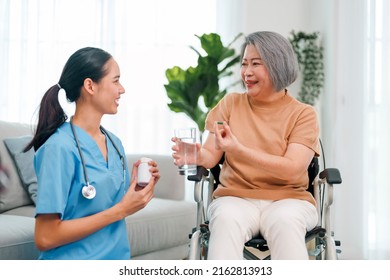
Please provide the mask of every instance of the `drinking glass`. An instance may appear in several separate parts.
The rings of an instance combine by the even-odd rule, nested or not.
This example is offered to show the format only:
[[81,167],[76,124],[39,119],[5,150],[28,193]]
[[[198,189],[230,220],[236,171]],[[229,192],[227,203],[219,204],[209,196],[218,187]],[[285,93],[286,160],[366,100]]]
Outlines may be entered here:
[[197,136],[197,132],[196,128],[177,128],[174,132],[175,136],[177,139],[176,145],[178,145],[179,149],[178,153],[180,157],[178,169],[180,175],[195,175],[197,170],[197,152],[196,148]]

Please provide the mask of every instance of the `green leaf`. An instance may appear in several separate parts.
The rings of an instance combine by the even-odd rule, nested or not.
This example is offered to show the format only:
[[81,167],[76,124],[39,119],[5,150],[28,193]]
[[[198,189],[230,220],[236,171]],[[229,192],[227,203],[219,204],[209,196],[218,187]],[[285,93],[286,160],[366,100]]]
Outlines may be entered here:
[[235,50],[230,47],[233,42],[239,38],[242,34],[237,35],[234,39],[228,46],[224,46],[219,35],[214,33],[200,35],[195,35],[200,41],[201,46],[205,54],[204,56],[194,46],[189,46],[195,52],[198,57],[196,66],[190,67],[185,70],[177,66],[167,69],[165,73],[168,83],[164,85],[167,95],[170,100],[168,106],[173,112],[184,113],[195,122],[196,122],[200,131],[204,131],[204,125],[205,119],[208,113],[219,101],[227,93],[227,88],[221,91],[219,87],[219,80],[223,77],[231,76],[233,73],[230,69],[240,60],[239,56],[235,54]]

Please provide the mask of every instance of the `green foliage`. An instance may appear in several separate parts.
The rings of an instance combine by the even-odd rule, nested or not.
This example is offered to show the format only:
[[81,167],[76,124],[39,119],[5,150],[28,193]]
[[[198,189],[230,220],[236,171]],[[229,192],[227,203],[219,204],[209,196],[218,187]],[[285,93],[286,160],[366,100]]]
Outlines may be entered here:
[[167,69],[165,74],[168,81],[164,86],[168,97],[171,101],[168,105],[173,112],[183,112],[193,120],[197,125],[200,131],[204,132],[205,119],[208,113],[219,101],[224,96],[231,85],[224,89],[220,89],[219,82],[221,78],[227,77],[232,75],[231,67],[240,61],[240,56],[235,54],[235,50],[230,45],[237,40],[242,34],[237,35],[234,39],[228,46],[224,46],[219,35],[214,33],[210,34],[203,34],[202,36],[194,35],[200,40],[201,46],[206,54],[204,56],[192,46],[190,48],[196,52],[198,56],[197,65],[193,67],[192,66],[185,70],[177,66]]
[[302,80],[301,89],[298,95],[298,99],[303,102],[312,105],[314,105],[322,90],[324,83],[324,73],[323,52],[323,48],[318,41],[319,40],[318,33],[319,32],[309,33],[300,32],[296,33],[292,31],[292,37],[288,39],[291,43],[297,56],[298,61],[302,75]]

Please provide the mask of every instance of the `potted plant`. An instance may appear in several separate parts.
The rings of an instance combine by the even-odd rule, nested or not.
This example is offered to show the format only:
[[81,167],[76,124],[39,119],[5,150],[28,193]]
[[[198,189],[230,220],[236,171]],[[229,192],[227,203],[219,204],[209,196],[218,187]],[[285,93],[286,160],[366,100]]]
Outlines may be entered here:
[[233,74],[232,68],[240,59],[239,55],[236,55],[235,51],[231,46],[242,34],[237,35],[230,44],[224,46],[219,35],[214,33],[200,35],[195,35],[200,41],[204,55],[191,45],[190,48],[195,51],[198,56],[197,65],[184,69],[177,66],[167,69],[165,73],[168,83],[164,85],[167,95],[171,101],[168,105],[173,112],[183,112],[193,120],[197,125],[200,132],[204,132],[204,127],[205,119],[208,113],[220,100],[227,92],[227,89],[240,81],[235,82],[222,89],[220,87],[220,80]]
[[300,90],[298,94],[298,100],[311,105],[314,105],[320,94],[324,84],[324,73],[323,52],[323,48],[319,41],[319,32],[308,33],[292,31],[289,40],[292,45],[297,57],[301,72],[302,78]]

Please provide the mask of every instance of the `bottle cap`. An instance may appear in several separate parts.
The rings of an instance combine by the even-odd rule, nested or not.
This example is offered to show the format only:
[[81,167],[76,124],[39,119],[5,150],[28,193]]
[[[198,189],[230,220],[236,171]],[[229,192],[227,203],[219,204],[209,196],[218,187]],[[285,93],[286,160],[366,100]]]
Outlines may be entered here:
[[145,157],[141,157],[140,160],[141,163],[145,163],[146,161],[146,163],[150,161],[152,161],[152,159],[150,158]]

